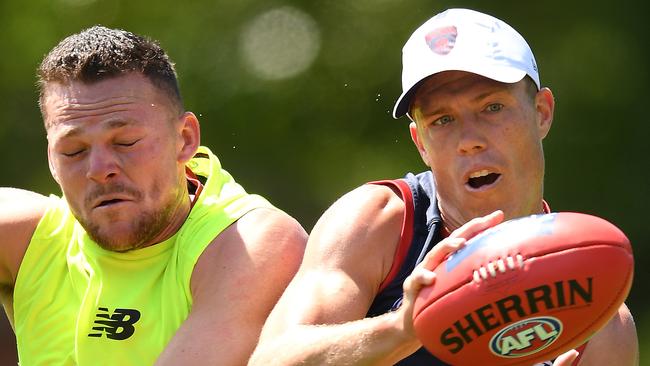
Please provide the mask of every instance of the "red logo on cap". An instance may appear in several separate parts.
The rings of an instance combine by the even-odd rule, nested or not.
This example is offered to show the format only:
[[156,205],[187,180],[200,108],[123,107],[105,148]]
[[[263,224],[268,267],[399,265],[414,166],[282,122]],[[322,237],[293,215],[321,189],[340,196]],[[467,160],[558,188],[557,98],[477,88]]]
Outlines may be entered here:
[[430,49],[434,52],[441,55],[445,55],[449,53],[454,47],[457,35],[457,30],[455,26],[447,26],[449,27],[438,28],[430,32],[425,36],[425,40]]

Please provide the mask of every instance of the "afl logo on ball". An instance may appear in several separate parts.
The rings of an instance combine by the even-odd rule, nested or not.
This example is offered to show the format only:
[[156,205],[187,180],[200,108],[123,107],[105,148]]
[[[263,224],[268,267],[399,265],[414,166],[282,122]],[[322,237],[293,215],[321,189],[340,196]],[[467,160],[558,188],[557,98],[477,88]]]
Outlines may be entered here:
[[545,317],[537,317],[525,319],[505,327],[493,336],[490,342],[490,349],[492,353],[498,356],[506,358],[512,358],[523,357],[540,351],[549,346],[558,339],[562,331],[562,324],[560,320],[553,317],[547,316]]

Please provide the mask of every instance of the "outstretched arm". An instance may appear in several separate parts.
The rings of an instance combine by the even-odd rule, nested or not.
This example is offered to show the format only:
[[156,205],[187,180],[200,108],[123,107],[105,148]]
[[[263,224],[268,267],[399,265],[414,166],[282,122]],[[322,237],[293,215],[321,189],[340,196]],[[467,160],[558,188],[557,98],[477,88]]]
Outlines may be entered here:
[[156,365],[241,365],[246,363],[254,348],[265,320],[286,286],[297,270],[301,260],[307,235],[300,225],[286,214],[276,210],[258,209],[247,214],[219,235],[206,249],[197,262],[191,280],[193,303],[189,316],[181,326],[157,361]]
[[[412,323],[412,300],[422,286],[433,282],[430,272],[416,270],[405,283],[405,297],[403,305],[396,311],[371,318],[365,316],[382,282],[390,270],[400,234],[404,209],[404,202],[389,187],[368,185],[361,187],[341,198],[321,218],[311,234],[301,268],[276,306],[265,325],[260,342],[248,365],[391,365],[417,350],[421,345],[415,336]],[[448,254],[464,243],[464,238],[452,237],[437,244],[422,265],[432,269]],[[478,232],[495,224],[498,217],[469,224],[468,232]]]

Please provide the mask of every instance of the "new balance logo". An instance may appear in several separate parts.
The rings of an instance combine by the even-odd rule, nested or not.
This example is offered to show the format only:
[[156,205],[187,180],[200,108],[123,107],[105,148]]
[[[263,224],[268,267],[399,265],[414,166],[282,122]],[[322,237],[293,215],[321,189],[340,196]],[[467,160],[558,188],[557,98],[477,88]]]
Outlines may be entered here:
[[115,340],[123,340],[127,339],[133,335],[135,331],[134,325],[140,318],[140,311],[133,309],[123,309],[119,308],[114,311],[112,315],[109,312],[108,308],[100,307],[99,306],[94,323],[96,325],[91,329],[98,332],[88,334],[89,337],[101,337],[105,334],[107,338]]

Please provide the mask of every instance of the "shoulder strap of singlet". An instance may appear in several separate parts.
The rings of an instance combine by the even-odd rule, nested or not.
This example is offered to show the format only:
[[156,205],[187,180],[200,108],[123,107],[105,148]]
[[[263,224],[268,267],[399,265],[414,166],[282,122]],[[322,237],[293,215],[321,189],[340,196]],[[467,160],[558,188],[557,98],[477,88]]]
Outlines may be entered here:
[[405,204],[405,208],[400,235],[400,239],[396,250],[393,262],[388,274],[380,285],[378,292],[386,288],[398,274],[406,257],[413,238],[414,205],[412,192],[410,187],[403,178],[393,180],[385,180],[369,182],[369,184],[383,185],[397,190]]

